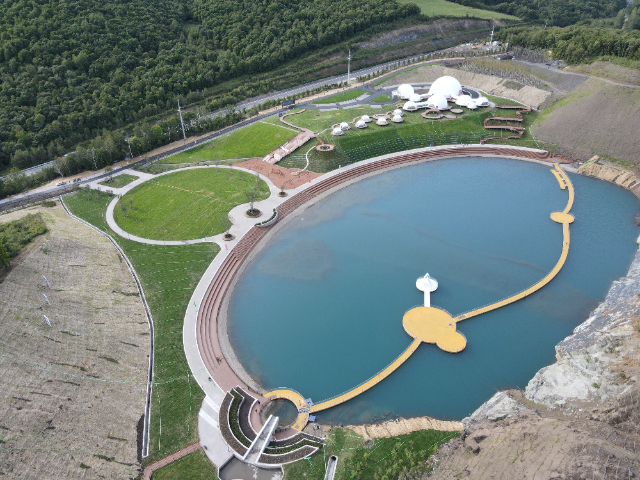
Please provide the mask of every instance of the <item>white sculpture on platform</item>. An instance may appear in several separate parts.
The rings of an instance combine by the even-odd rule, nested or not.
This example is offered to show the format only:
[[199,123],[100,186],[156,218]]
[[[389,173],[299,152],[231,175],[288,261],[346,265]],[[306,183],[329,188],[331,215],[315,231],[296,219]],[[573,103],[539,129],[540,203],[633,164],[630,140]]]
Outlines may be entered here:
[[438,288],[438,283],[435,279],[430,277],[427,272],[424,277],[418,278],[416,282],[416,287],[420,290],[424,292],[424,307],[430,307],[430,293],[434,291]]

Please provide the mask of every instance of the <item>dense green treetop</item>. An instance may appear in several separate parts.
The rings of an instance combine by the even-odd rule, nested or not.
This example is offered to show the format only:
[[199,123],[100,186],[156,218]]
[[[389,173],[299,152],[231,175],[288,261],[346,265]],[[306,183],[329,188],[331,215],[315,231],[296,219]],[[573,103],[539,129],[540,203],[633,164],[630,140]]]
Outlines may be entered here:
[[167,110],[176,97],[189,95],[236,76],[269,70],[302,53],[344,40],[369,27],[419,13],[416,5],[402,5],[385,0],[257,0],[253,1],[227,0],[110,0],[106,2],[95,0],[0,0],[0,170],[12,164],[21,168],[46,161],[65,152],[72,146],[101,132]]
[[626,7],[626,0],[451,0],[457,3],[477,8],[493,10],[516,16],[528,21],[532,21],[552,26],[568,26],[584,20],[600,18],[614,17],[621,9]]

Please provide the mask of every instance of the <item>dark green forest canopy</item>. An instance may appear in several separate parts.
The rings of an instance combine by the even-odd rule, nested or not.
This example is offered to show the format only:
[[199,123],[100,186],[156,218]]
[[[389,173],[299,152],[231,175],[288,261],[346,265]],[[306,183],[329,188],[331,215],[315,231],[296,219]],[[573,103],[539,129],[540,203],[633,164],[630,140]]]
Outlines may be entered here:
[[600,18],[607,18],[615,16],[620,10],[626,7],[626,0],[493,0],[451,0],[457,3],[477,8],[492,10],[513,15],[528,21],[532,21],[553,26],[568,26],[584,20]]
[[111,0],[107,2],[96,0],[0,0],[0,170],[13,165],[21,168],[46,161],[65,152],[72,146],[101,132],[173,108],[175,97],[193,94],[230,78],[269,70],[303,53],[345,40],[366,28],[420,13],[416,5],[401,5],[388,0],[261,0],[251,1],[229,0]]
[[570,26],[572,27],[543,29],[534,27],[522,28],[515,27],[503,30],[497,36],[504,41],[509,41],[510,45],[543,50],[552,50],[554,58],[562,59],[570,63],[578,63],[601,56],[612,56],[636,60],[640,60],[640,30],[621,30],[610,28],[601,28],[586,26]]

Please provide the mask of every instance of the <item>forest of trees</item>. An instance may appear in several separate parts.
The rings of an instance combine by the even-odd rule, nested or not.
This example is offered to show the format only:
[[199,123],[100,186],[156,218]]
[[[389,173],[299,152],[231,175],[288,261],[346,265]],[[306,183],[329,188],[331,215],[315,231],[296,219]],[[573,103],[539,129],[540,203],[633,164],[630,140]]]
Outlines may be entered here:
[[[418,7],[385,0],[246,0],[112,0],[108,2],[93,0],[0,0],[0,172],[11,166],[22,168],[58,157],[80,142],[101,135],[112,135],[104,132],[174,108],[176,98],[202,98],[203,89],[241,75],[267,71],[303,53],[348,39],[364,29],[419,13]],[[133,138],[153,145],[153,133],[140,130]],[[267,91],[268,84],[249,88]]]
[[509,42],[510,46],[519,46],[531,49],[552,50],[554,58],[564,60],[569,63],[578,63],[601,56],[612,56],[634,60],[640,60],[640,30],[601,28],[580,25],[563,28],[550,28],[544,29],[532,27],[523,28],[515,27],[503,30],[498,35],[499,39]]
[[566,26],[592,19],[613,17],[627,5],[626,0],[451,0],[457,3],[477,8],[492,10],[516,16],[526,21],[552,26]]

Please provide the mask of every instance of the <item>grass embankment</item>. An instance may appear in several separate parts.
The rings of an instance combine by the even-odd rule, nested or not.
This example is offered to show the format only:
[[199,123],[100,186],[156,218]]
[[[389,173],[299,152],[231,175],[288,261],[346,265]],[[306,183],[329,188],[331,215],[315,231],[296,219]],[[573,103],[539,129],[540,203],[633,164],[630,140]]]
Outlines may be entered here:
[[431,430],[423,430],[400,436],[375,440],[372,446],[367,446],[362,438],[349,429],[333,429],[327,439],[324,449],[307,459],[285,466],[285,478],[315,480],[323,480],[325,473],[325,463],[332,454],[339,457],[335,479],[340,480],[348,479],[363,480],[369,479],[390,480],[397,478],[406,478],[407,475],[425,472],[429,469],[428,459],[437,449],[439,444],[457,436],[458,432],[443,432]]
[[[467,111],[454,120],[443,119],[435,120],[427,120],[421,117],[419,112],[406,113],[403,123],[396,124],[391,122],[386,126],[379,126],[372,122],[364,129],[351,128],[342,136],[337,137],[331,136],[328,130],[332,124],[344,121],[351,122],[357,117],[382,113],[385,109],[374,109],[370,107],[360,107],[352,109],[322,112],[315,110],[309,110],[288,119],[291,123],[319,132],[324,131],[321,136],[326,142],[336,144],[336,149],[332,152],[319,152],[312,150],[309,154],[309,170],[320,173],[326,172],[354,162],[381,155],[415,148],[462,143],[478,143],[480,139],[490,136],[483,126],[483,120],[496,110],[484,109],[473,112]],[[310,142],[278,163],[283,167],[302,168],[306,165],[305,153],[313,144]],[[394,106],[389,106],[390,111]]]
[[472,17],[484,19],[494,19],[519,20],[519,18],[509,15],[497,12],[467,7],[462,5],[444,0],[399,0],[399,3],[414,3],[420,7],[422,14],[434,17],[437,16],[462,17]]
[[[509,99],[501,97],[494,96],[487,94],[482,94],[485,98],[497,105],[506,106],[522,106],[523,104],[514,100]],[[505,116],[502,111],[500,114],[501,116]]]
[[198,450],[154,472],[152,476],[152,480],[174,480],[178,479],[193,480],[218,480],[216,468],[206,456],[202,450]]
[[105,193],[88,196],[82,192],[66,196],[64,202],[74,214],[109,234],[117,241],[132,263],[140,279],[153,317],[155,333],[154,369],[149,456],[144,463],[150,463],[198,440],[197,427],[197,415],[204,395],[192,376],[184,355],[182,339],[182,327],[187,304],[197,283],[206,269],[220,249],[216,244],[202,244],[178,246],[164,246],[140,244],[120,237],[108,228],[105,219],[106,207],[113,197]]
[[262,158],[295,136],[297,132],[286,127],[264,122],[257,122],[236,130],[231,133],[176,155],[171,156],[157,162],[162,164],[184,163],[194,163],[202,161],[226,161],[236,159],[244,159],[256,157]]
[[27,214],[24,218],[4,223],[0,223],[0,268],[8,266],[10,261],[16,257],[34,238],[47,232],[47,227],[39,214]]
[[128,192],[118,203],[114,212],[114,217],[119,226],[129,233],[140,237],[158,240],[182,240],[202,238],[222,233],[232,226],[227,213],[237,205],[248,202],[247,195],[256,194],[255,201],[268,198],[270,191],[266,183],[255,176],[240,170],[210,167],[187,170],[169,174],[147,181]]
[[330,104],[352,100],[368,92],[358,89],[354,89],[343,92],[330,96],[322,98],[312,102],[314,104]]
[[138,177],[131,175],[126,174],[122,174],[111,178],[111,179],[100,182],[98,184],[113,188],[121,188],[138,179]]

